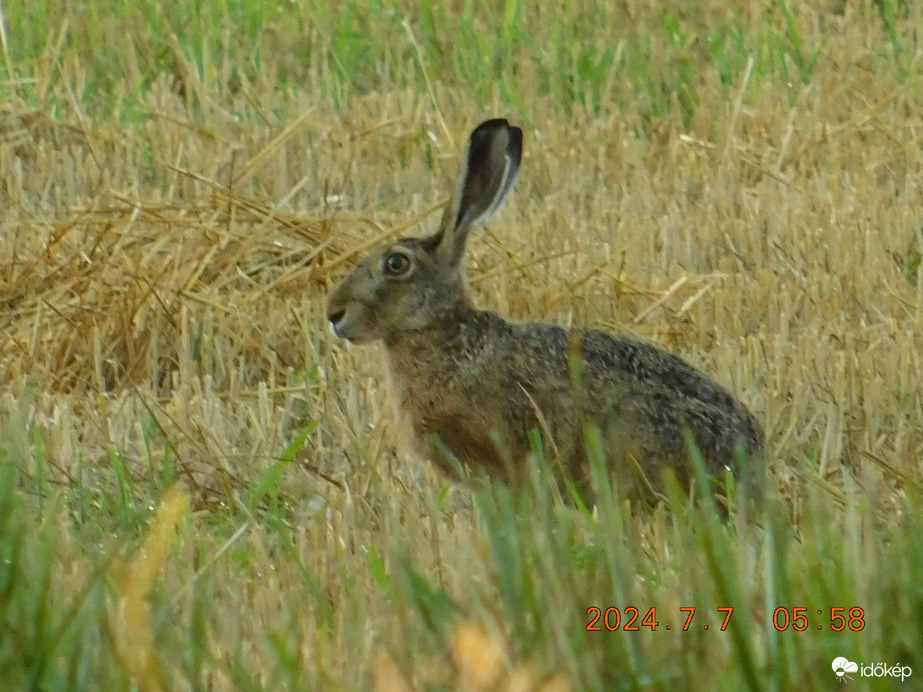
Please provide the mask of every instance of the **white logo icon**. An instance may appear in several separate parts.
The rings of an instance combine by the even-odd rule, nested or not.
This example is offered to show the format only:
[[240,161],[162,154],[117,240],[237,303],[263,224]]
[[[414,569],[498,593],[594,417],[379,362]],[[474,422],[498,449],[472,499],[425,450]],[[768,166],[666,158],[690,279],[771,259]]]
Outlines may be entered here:
[[848,679],[853,679],[846,674],[858,672],[859,668],[858,664],[850,661],[843,657],[838,657],[832,661],[832,668],[839,680],[844,682]]

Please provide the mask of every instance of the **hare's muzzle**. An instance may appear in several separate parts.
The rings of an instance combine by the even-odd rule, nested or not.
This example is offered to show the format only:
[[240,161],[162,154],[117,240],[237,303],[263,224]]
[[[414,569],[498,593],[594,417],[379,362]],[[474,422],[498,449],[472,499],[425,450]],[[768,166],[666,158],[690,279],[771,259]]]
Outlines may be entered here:
[[341,309],[328,314],[328,319],[331,331],[337,338],[346,338],[341,329],[341,324],[346,311]]

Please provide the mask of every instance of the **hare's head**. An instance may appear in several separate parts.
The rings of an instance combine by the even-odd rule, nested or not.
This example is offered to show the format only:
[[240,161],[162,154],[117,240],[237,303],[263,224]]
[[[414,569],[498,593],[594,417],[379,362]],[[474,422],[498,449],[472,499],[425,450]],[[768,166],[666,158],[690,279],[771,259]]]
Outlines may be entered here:
[[504,201],[512,186],[519,168],[522,150],[522,131],[501,118],[481,123],[471,134],[458,189],[446,208],[438,230],[429,237],[402,239],[378,248],[365,257],[339,285],[329,299],[327,314],[333,334],[356,344],[389,338],[401,332],[420,330],[451,318],[468,299],[464,269],[462,263],[467,239],[471,230],[483,224]]

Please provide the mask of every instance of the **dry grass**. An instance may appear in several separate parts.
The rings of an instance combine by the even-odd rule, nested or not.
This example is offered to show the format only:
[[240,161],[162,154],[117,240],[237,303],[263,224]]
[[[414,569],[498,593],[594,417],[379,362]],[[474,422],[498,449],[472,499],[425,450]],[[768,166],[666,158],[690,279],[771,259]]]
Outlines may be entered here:
[[[413,685],[450,685],[452,664],[438,655],[450,638],[419,652],[420,635],[399,636],[418,614],[397,588],[401,554],[452,598],[504,630],[487,522],[466,488],[449,487],[427,467],[396,452],[387,431],[378,348],[344,348],[325,329],[324,295],[358,255],[389,234],[426,232],[452,178],[464,132],[484,116],[507,115],[527,130],[523,173],[507,210],[471,243],[468,263],[481,304],[518,318],[587,324],[638,335],[686,356],[741,396],[765,423],[781,489],[799,533],[812,513],[805,501],[847,506],[857,497],[873,500],[887,524],[903,516],[923,473],[923,271],[923,103],[919,53],[910,55],[921,10],[910,8],[892,24],[906,52],[891,56],[892,34],[871,5],[798,9],[796,45],[782,9],[740,4],[738,16],[709,1],[695,18],[666,1],[654,7],[619,4],[638,36],[650,36],[650,60],[633,72],[643,42],[621,37],[614,44],[631,58],[600,78],[594,99],[566,101],[558,88],[538,88],[543,75],[566,64],[558,44],[496,80],[488,68],[460,80],[469,63],[419,57],[451,39],[452,15],[428,44],[425,17],[388,25],[372,11],[366,49],[384,57],[350,74],[323,25],[266,24],[259,53],[194,58],[192,45],[168,44],[169,61],[108,114],[82,85],[94,82],[93,62],[80,53],[81,16],[56,26],[65,37],[26,60],[8,52],[0,137],[0,415],[8,431],[5,458],[16,459],[19,487],[60,508],[55,582],[75,588],[110,555],[126,551],[132,537],[166,488],[177,481],[192,498],[193,514],[163,575],[163,609],[153,616],[158,645],[169,641],[170,617],[195,634],[201,658],[187,689],[276,688],[297,679],[320,689],[378,679],[376,690],[412,689],[394,661],[416,669]],[[591,687],[595,678],[548,626],[544,645],[520,641],[514,654],[545,656],[550,666],[520,689],[539,689],[541,675],[559,670]],[[682,564],[656,546],[671,531],[669,518],[658,512],[634,529],[650,560],[680,580],[659,595],[682,603]],[[708,45],[706,34],[737,16],[755,65],[722,62],[733,51]],[[538,32],[550,19],[521,7],[522,30]],[[671,101],[651,85],[672,83],[679,65],[686,72]],[[731,643],[702,644],[720,662],[737,655]],[[127,17],[102,26],[118,35],[121,20],[140,37],[145,31]],[[302,67],[294,59],[304,42],[320,46]],[[115,98],[132,74],[109,76]],[[309,662],[314,671],[300,678],[279,676]],[[660,23],[664,12],[677,16],[673,38]],[[586,36],[586,46],[605,46],[603,33]],[[98,556],[85,554],[85,540],[103,545]],[[557,616],[582,627],[580,612]],[[372,666],[385,643],[391,656]]]

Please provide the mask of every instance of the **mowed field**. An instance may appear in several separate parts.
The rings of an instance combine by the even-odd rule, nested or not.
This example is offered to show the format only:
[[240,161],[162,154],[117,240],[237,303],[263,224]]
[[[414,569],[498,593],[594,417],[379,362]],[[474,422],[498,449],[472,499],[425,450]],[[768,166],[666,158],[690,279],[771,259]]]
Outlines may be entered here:
[[[858,663],[847,682],[857,689],[917,689],[923,673],[923,501],[920,496],[923,446],[923,8],[901,1],[558,3],[485,2],[251,3],[240,0],[17,2],[0,4],[0,686],[10,690],[544,690],[828,690],[838,685],[834,658]],[[325,296],[366,250],[392,236],[430,233],[455,180],[468,130],[489,117],[507,117],[526,132],[523,170],[506,208],[471,238],[467,263],[479,304],[517,319],[591,326],[641,337],[688,359],[741,397],[766,427],[771,459],[765,512],[749,521],[682,500],[642,510],[605,491],[596,507],[576,507],[539,480],[525,488],[451,481],[403,451],[388,418],[382,346],[348,347],[326,329]]]

